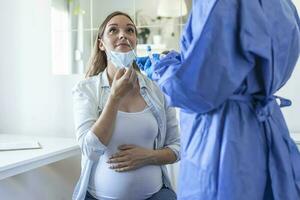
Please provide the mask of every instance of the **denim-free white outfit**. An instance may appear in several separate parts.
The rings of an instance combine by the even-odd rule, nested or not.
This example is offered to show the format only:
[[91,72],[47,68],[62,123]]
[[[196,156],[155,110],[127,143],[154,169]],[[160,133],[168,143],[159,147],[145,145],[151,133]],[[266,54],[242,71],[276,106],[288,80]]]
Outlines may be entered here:
[[[82,151],[82,159],[81,164],[82,166],[80,178],[75,188],[72,199],[75,200],[83,200],[86,194],[92,167],[105,152],[107,148],[96,136],[91,130],[91,128],[100,115],[109,96],[110,88],[106,70],[100,73],[100,74],[81,81],[73,88],[74,119],[75,119],[76,136]],[[177,158],[177,162],[180,158],[180,142],[178,130],[178,124],[175,109],[167,106],[167,103],[163,94],[157,86],[149,79],[138,72],[138,79],[140,87],[140,92],[145,101],[158,123],[158,133],[154,143],[154,149],[170,148],[175,154]],[[163,184],[168,188],[172,188],[167,172],[166,166],[162,165],[161,167]]]

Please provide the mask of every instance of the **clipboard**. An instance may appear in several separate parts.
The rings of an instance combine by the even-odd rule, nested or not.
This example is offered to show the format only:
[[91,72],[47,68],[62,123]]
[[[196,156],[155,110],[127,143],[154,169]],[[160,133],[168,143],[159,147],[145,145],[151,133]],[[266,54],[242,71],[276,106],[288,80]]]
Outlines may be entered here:
[[5,151],[18,150],[35,149],[40,149],[42,148],[39,142],[37,141],[18,141],[14,142],[0,142],[0,151]]

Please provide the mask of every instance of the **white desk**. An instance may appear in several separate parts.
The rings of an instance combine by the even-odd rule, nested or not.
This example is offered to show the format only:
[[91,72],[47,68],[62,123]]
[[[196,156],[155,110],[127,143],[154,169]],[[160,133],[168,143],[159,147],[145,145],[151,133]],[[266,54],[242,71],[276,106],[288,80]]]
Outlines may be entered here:
[[11,135],[4,134],[0,134],[0,142],[8,141],[23,141],[34,140],[39,142],[42,147],[41,149],[16,150],[12,151],[0,151],[0,180],[34,169],[57,161],[62,160],[75,155],[80,155],[80,149],[75,139],[70,138],[49,137],[33,136]]

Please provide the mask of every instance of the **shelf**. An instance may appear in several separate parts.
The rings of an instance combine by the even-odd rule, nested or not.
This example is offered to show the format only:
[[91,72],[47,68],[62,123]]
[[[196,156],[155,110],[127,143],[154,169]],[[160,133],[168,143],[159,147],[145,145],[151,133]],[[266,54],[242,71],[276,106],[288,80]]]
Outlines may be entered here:
[[12,135],[4,134],[0,134],[0,142],[25,141],[29,141],[31,140],[38,141],[42,147],[41,149],[14,150],[10,151],[0,151],[0,180],[43,166],[77,155],[80,155],[80,149],[75,139],[73,138],[48,137],[32,136]]

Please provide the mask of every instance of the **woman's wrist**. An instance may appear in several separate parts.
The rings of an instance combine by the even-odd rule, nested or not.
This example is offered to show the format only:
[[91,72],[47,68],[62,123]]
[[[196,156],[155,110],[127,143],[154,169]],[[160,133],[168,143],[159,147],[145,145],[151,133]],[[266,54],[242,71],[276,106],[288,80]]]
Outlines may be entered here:
[[157,154],[156,150],[149,150],[148,153],[147,160],[147,164],[150,165],[156,165],[158,164],[157,159]]
[[149,158],[149,164],[152,165],[160,165],[171,164],[175,162],[176,160],[176,156],[172,150],[168,148],[164,148],[164,149],[151,150],[149,153],[148,160]]
[[119,105],[121,100],[121,98],[116,96],[117,95],[111,94],[110,94],[108,99],[108,103],[109,102],[115,105]]

